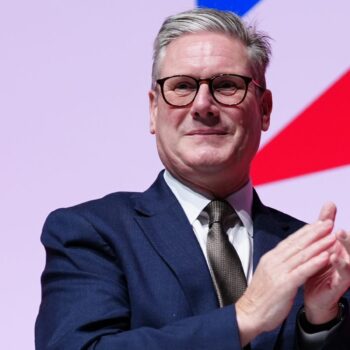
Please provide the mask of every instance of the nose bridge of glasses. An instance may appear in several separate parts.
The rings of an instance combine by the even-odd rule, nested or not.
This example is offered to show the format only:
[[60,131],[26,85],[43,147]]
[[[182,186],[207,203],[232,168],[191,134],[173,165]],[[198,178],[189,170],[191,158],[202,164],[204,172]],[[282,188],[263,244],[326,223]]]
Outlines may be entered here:
[[212,80],[212,78],[203,78],[201,79],[197,79],[198,85],[198,89],[200,89],[200,87],[204,84],[206,84],[208,86],[209,90],[211,90]]
[[201,113],[208,109],[212,109],[214,104],[214,101],[216,101],[212,87],[212,79],[210,78],[205,78],[201,79],[197,79],[197,90],[195,95],[192,100],[194,109],[197,110],[197,109],[202,111]]
[[201,88],[203,85],[205,86],[207,90],[206,91],[207,94],[213,95],[212,84],[212,79],[210,78],[204,78],[202,79],[197,79],[197,92],[196,94],[197,96],[201,89]]

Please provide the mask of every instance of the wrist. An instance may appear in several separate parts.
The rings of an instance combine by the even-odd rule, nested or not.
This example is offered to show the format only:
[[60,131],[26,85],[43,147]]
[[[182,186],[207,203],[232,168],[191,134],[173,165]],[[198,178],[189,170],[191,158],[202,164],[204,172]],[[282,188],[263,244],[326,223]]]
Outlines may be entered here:
[[259,322],[255,319],[253,314],[250,310],[249,303],[242,298],[237,301],[235,305],[236,313],[236,317],[239,331],[241,342],[241,346],[243,347],[249,343],[257,336],[262,332],[259,326]]
[[333,323],[335,324],[340,321],[343,314],[344,307],[342,303],[338,303],[329,308],[325,309],[319,308],[315,309],[309,308],[306,305],[303,311],[302,309],[301,317],[305,319],[305,324],[308,324],[312,327],[317,328],[318,326],[323,327],[330,329]]

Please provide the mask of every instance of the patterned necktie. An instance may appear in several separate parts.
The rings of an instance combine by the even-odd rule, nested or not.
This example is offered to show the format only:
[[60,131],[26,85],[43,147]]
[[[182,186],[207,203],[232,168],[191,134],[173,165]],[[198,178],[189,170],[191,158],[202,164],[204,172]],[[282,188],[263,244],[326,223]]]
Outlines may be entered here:
[[228,236],[223,227],[223,223],[229,216],[233,216],[233,224],[240,220],[233,208],[226,202],[226,201],[212,200],[204,210],[209,216],[209,229],[207,243],[207,252],[213,281],[217,294],[220,306],[222,307],[236,302],[244,292],[247,286],[246,278],[243,269],[240,259],[234,247],[229,241]]

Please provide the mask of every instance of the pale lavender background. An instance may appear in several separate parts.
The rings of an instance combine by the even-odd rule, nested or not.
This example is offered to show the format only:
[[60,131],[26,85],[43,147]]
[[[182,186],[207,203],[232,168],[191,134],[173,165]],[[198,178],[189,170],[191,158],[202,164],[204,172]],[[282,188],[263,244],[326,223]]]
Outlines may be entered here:
[[[187,0],[165,1],[161,0],[120,2],[116,1],[66,0],[47,1],[3,0],[0,4],[0,131],[1,175],[0,188],[1,246],[0,250],[1,296],[0,314],[1,328],[1,348],[10,350],[34,349],[33,327],[40,299],[39,277],[44,265],[44,252],[39,242],[41,227],[48,213],[58,207],[67,206],[119,190],[143,190],[153,181],[161,166],[155,150],[154,139],[148,132],[148,108],[147,91],[150,84],[151,48],[153,39],[164,17],[170,14],[193,7],[194,1]],[[274,37],[292,21],[291,11],[278,23],[280,9],[277,0],[265,0],[252,12]],[[270,74],[272,87],[277,90],[282,100],[284,83],[275,78],[288,68],[285,64],[288,50],[282,39],[274,44],[276,53],[280,48],[286,56],[276,56]],[[288,189],[295,195],[294,182],[290,181],[283,185],[271,185],[260,188],[267,201],[278,206],[286,201],[280,194]],[[272,134],[300,110],[299,104],[293,109],[290,103],[286,103],[287,112],[283,123],[283,102],[277,105],[278,123]],[[344,193],[336,186],[347,186],[348,167],[332,172],[335,179],[332,193]],[[302,212],[305,220],[314,215],[319,198],[309,198],[310,209]],[[305,180],[294,180],[299,187],[311,188],[315,195],[321,192],[313,177],[308,184],[299,183]],[[303,1],[284,1],[290,6],[295,16],[299,16]],[[283,208],[298,215],[298,198],[294,197]],[[300,94],[312,97],[318,94],[312,86]],[[311,11],[308,15],[312,22],[319,23],[317,15]],[[349,203],[343,194],[341,199],[344,207]],[[269,6],[269,11],[264,10],[264,6]],[[346,2],[339,1],[345,8]],[[289,80],[293,83],[293,74]]]
[[34,349],[33,327],[40,299],[39,278],[44,265],[44,251],[38,240],[44,220],[50,211],[58,207],[67,206],[119,190],[142,190],[149,186],[161,168],[156,152],[153,138],[148,132],[148,105],[147,92],[150,85],[150,73],[153,38],[165,16],[194,6],[192,1],[110,1],[64,0],[49,1],[1,0],[0,5],[0,149],[1,155],[0,208],[1,222],[0,271],[1,275],[0,300],[1,348],[9,350]]

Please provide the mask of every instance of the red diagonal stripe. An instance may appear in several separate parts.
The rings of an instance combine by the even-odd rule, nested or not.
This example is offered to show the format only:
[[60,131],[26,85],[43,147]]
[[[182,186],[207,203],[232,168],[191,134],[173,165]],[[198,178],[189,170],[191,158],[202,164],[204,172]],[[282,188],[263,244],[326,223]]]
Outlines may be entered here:
[[296,118],[274,138],[259,151],[253,163],[252,170],[253,183],[256,185],[298,176],[344,165],[350,164],[350,69],[342,77]]

